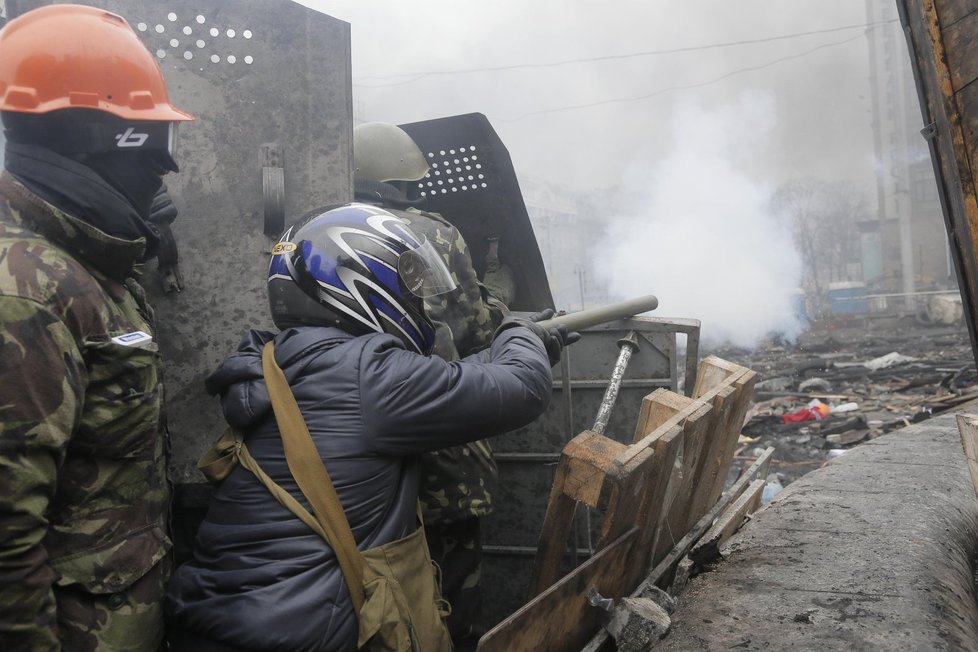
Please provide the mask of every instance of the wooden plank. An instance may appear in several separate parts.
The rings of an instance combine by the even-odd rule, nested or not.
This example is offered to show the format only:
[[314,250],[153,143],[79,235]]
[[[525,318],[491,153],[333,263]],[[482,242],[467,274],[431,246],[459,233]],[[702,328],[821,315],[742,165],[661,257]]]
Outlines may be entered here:
[[[664,519],[654,537],[650,552],[654,562],[662,558],[719,496],[724,484],[718,478],[725,479],[735,449],[736,439],[731,446],[731,419],[735,416],[732,393],[739,397],[748,397],[752,392],[756,373],[715,356],[711,356],[701,363],[694,393],[697,399],[684,405],[682,401],[666,394],[646,397],[644,413],[662,424],[685,423],[686,430],[679,455],[682,460],[681,471],[677,475]],[[742,404],[737,405],[739,424],[746,413],[747,403],[745,399]],[[640,423],[636,435],[643,428]]]
[[567,540],[571,530],[576,503],[581,502],[591,507],[598,507],[603,494],[608,492],[606,480],[609,472],[619,478],[624,471],[615,459],[626,449],[625,445],[592,431],[584,431],[565,445],[558,462],[538,543],[536,556],[530,583],[528,597],[536,596],[556,581],[560,574],[561,561],[567,546]]
[[766,476],[754,479],[741,496],[725,511],[723,518],[712,526],[718,530],[718,542],[721,543],[729,539],[741,526],[745,517],[759,510],[762,493],[767,483]]
[[728,381],[732,383],[731,377],[746,373],[747,369],[726,361],[715,356],[710,356],[701,367],[701,374],[696,384],[698,389],[696,397],[689,401],[683,401],[684,397],[668,390],[660,389],[644,398],[635,434],[635,442],[629,450],[638,450],[646,446],[639,438],[644,435],[664,426],[670,427],[681,423],[704,404],[711,405],[719,392],[723,390]]
[[974,414],[957,414],[957,422],[960,436],[967,461],[969,470],[976,494],[978,497],[978,415]]
[[662,521],[653,541],[653,546],[650,552],[653,564],[658,562],[686,532],[690,521],[689,514],[694,498],[695,482],[704,457],[708,452],[711,434],[715,432],[717,423],[716,414],[711,405],[701,403],[696,411],[687,418],[683,425],[683,443],[681,465],[672,479],[673,487]]
[[679,452],[683,447],[685,432],[681,426],[672,426],[658,437],[655,442],[651,474],[652,479],[648,484],[646,493],[642,500],[636,520],[640,533],[624,581],[624,589],[629,592],[640,582],[654,562],[652,556],[656,536],[662,527],[669,508],[667,497],[671,494],[670,486],[678,476],[674,472]]
[[722,495],[719,501],[705,514],[701,518],[677,544],[672,550],[650,573],[647,579],[632,594],[640,593],[642,588],[659,583],[662,579],[667,579],[675,566],[688,552],[692,547],[710,528],[719,514],[723,511],[745,491],[758,476],[762,474],[766,475],[774,449],[769,447],[760,455],[754,463],[730,489]]
[[[650,586],[659,584],[660,580],[671,575],[683,555],[677,553],[683,549],[687,550],[700,538],[695,535],[695,530],[701,527],[700,536],[708,530],[718,514],[724,511],[730,503],[744,493],[751,483],[759,477],[766,477],[774,448],[768,447],[744,473],[708,514],[703,517],[697,527],[679,542],[676,547],[668,557],[669,563],[660,562],[649,574],[630,594],[633,597],[639,596]],[[590,639],[581,652],[600,652],[613,649],[609,644],[610,638],[605,630],[601,629]]]
[[746,370],[736,378],[733,383],[736,393],[733,407],[724,426],[722,447],[718,452],[718,456],[711,462],[712,488],[708,495],[707,504],[711,505],[719,498],[727,481],[727,476],[736,450],[746,414],[750,404],[757,378],[757,374],[750,370]]
[[[604,511],[597,545],[599,549],[628,529],[653,518],[656,524],[661,522],[661,507],[650,504],[652,494],[662,500],[668,485],[675,457],[682,441],[673,428],[659,428],[626,449],[623,445],[591,431],[585,431],[566,445],[559,461],[539,541],[529,592],[530,597],[537,595],[558,578],[574,513],[573,500]],[[685,408],[698,408],[694,414],[710,409],[686,397],[661,389],[643,400],[646,424],[670,419]],[[670,461],[663,472],[653,451],[658,444]],[[649,540],[653,535],[645,532],[643,557],[650,557]],[[669,436],[661,445],[656,442],[664,434]]]
[[559,574],[561,560],[563,556],[573,520],[574,513],[577,503],[563,492],[563,480],[568,472],[566,465],[558,463],[538,543],[535,561],[529,585],[527,598],[530,599],[544,591]]
[[604,513],[596,547],[599,549],[616,539],[627,530],[637,525],[637,519],[647,488],[653,484],[654,454],[652,449],[646,449],[629,460],[628,464],[617,468],[605,476],[605,488],[598,506]]
[[706,533],[691,549],[688,555],[696,564],[707,564],[719,558],[719,547],[740,528],[745,518],[759,508],[761,496],[766,484],[766,479],[760,478],[753,481],[741,496],[720,515],[717,520]]
[[698,375],[694,386],[693,397],[696,398],[703,397],[709,390],[722,383],[730,377],[745,370],[744,368],[724,360],[716,356],[709,356],[700,363]]
[[568,496],[593,508],[598,507],[600,498],[605,486],[605,477],[615,467],[620,465],[618,459],[626,449],[626,445],[587,429],[565,445],[558,463],[567,465],[567,473],[562,477],[563,491]]
[[702,456],[694,472],[692,492],[688,505],[686,525],[681,530],[689,530],[712,506],[710,499],[717,469],[715,462],[719,457],[726,444],[725,435],[725,427],[733,410],[736,397],[736,389],[730,386],[723,386],[716,394],[713,400],[712,427],[705,441]]
[[[635,558],[629,566],[629,576],[626,580],[626,587],[634,586],[649,567],[654,537],[668,508],[667,497],[677,458],[683,446],[683,428],[675,423],[692,411],[695,418],[710,408],[692,399],[667,390],[658,390],[645,397],[635,436],[637,440],[619,459],[628,470],[629,477],[616,485],[615,500],[609,501],[598,545],[599,549],[629,527],[639,527],[641,534],[634,550]],[[623,500],[624,505],[616,504]],[[639,464],[646,468],[639,469]]]
[[682,412],[693,403],[693,399],[665,389],[657,389],[643,399],[632,442],[637,444],[677,414]]
[[580,649],[600,629],[602,610],[587,603],[586,592],[594,586],[602,596],[617,600],[625,594],[621,584],[630,555],[630,550],[638,535],[638,529],[632,529],[522,607],[483,636],[477,647],[478,652],[563,652]]

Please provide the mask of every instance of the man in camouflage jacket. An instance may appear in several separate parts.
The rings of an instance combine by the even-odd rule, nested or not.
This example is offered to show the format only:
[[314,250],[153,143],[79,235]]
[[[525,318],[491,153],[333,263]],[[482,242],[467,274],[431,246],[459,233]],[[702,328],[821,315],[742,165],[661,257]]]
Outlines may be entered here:
[[[169,151],[171,121],[192,119],[170,105],[157,62],[122,18],[91,7],[53,4],[15,18],[0,33],[0,111],[6,136],[4,170],[0,175],[0,650],[158,650],[162,643],[162,599],[169,569],[168,504],[161,368],[151,311],[135,275],[140,263],[158,247],[159,234],[149,221],[152,202],[166,172],[177,170]],[[104,99],[97,108],[73,109],[70,102],[86,93]],[[128,105],[127,83],[145,99],[140,113]],[[101,85],[110,85],[124,104],[113,104]],[[36,98],[43,98],[49,111],[37,111]],[[33,89],[33,102],[24,103],[25,89]]]
[[[478,616],[481,610],[481,518],[492,512],[492,496],[497,478],[497,467],[488,441],[481,441],[422,454],[419,496],[427,538],[432,558],[442,569],[442,591],[452,608],[447,624],[456,644],[479,637]],[[466,242],[458,230],[440,215],[415,209],[400,210],[385,202],[376,202],[406,222],[416,234],[424,236],[442,256],[457,286],[453,292],[424,299],[425,311],[435,326],[435,347],[432,353],[451,362],[475,353],[490,345],[494,332],[509,311],[503,300],[493,295],[477,277]],[[363,193],[357,199],[369,199],[371,194]],[[389,187],[381,191],[386,195],[394,191]],[[368,184],[359,183],[361,192]]]
[[142,256],[145,242],[117,240],[45,202],[5,172],[0,177],[0,541],[0,649],[53,650],[60,644],[67,650],[108,649],[156,650],[160,640],[160,601],[167,572],[162,562],[169,548],[165,516],[168,498],[161,418],[162,398],[158,351],[153,340],[132,346],[117,341],[133,333],[153,334],[152,314],[137,283],[131,276],[134,263]]

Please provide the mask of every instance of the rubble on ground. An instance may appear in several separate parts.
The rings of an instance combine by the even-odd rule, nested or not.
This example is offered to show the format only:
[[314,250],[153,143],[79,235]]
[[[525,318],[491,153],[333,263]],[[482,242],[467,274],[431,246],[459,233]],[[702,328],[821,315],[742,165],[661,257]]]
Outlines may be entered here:
[[826,329],[805,333],[795,342],[771,341],[754,350],[723,347],[709,352],[759,372],[753,403],[746,418],[732,473],[736,475],[768,445],[777,449],[771,467],[786,484],[861,443],[978,398],[978,374],[967,330],[961,323],[955,326],[928,326],[906,320],[886,328],[873,328],[858,324],[848,328]]

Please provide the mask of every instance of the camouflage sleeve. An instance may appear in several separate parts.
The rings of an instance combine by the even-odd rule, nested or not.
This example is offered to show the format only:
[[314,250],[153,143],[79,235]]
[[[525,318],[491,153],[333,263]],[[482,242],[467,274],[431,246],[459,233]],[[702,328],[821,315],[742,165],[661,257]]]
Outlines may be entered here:
[[430,317],[437,322],[444,322],[451,330],[459,356],[464,357],[487,347],[491,341],[493,333],[508,312],[506,306],[499,300],[491,295],[486,287],[478,280],[467,244],[457,229],[446,224],[438,230],[436,245],[441,253],[459,289],[447,296],[439,296],[429,299],[426,309]]
[[0,587],[0,649],[19,650],[60,650],[56,630],[56,604],[52,589],[56,573],[48,566],[48,555],[43,543],[49,525],[45,512],[55,492],[58,471],[63,461],[68,439],[81,409],[84,367],[77,347],[65,324],[39,304],[23,298],[0,296]]

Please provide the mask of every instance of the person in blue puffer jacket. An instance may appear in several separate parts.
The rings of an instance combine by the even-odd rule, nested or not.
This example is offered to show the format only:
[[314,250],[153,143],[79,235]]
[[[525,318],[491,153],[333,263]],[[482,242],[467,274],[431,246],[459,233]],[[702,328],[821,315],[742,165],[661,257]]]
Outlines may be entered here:
[[[268,277],[269,302],[278,333],[249,331],[239,347],[207,380],[208,392],[220,395],[227,423],[244,431],[249,451],[269,476],[298,499],[302,499],[288,468],[262,372],[261,355],[265,342],[275,342],[275,353],[329,473],[361,551],[401,538],[416,530],[419,454],[519,429],[543,413],[550,399],[553,367],[564,345],[577,338],[558,329],[545,330],[530,319],[508,316],[485,351],[453,363],[430,355],[435,331],[423,311],[422,298],[454,289],[450,274],[433,248],[395,216],[373,205],[351,204],[325,211],[288,230],[274,249]],[[166,597],[172,650],[344,651],[357,649],[357,619],[337,560],[330,546],[277,501],[251,472],[239,466],[216,488],[195,543],[192,559],[175,572]]]

